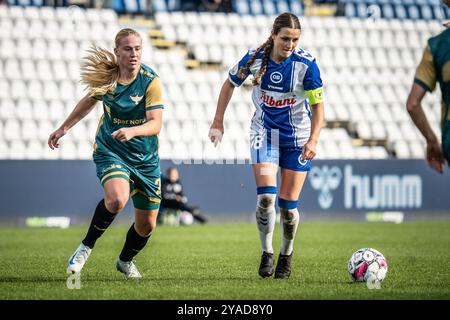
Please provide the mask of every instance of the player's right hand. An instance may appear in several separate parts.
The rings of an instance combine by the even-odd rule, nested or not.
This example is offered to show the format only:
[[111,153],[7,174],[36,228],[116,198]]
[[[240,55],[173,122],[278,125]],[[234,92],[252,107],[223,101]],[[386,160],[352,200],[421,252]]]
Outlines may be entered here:
[[66,132],[61,128],[59,128],[49,136],[48,143],[49,147],[53,150],[59,147],[59,143],[58,142],[60,138],[66,134]]
[[223,122],[214,121],[210,128],[208,136],[216,148],[217,144],[221,142],[223,136],[224,130]]

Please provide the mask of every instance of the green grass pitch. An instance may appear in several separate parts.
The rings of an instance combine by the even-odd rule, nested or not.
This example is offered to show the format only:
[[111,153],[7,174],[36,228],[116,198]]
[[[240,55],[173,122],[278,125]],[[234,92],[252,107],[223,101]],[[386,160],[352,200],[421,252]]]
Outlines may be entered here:
[[[82,272],[80,289],[68,289],[66,283],[67,277],[65,270],[66,262],[85,234],[86,226],[64,229],[0,228],[0,254],[1,262],[0,285],[0,299],[191,299],[224,299],[231,300],[278,299],[282,300],[301,299],[450,299],[450,222],[408,222],[401,224],[341,222],[306,222],[301,225],[296,239],[294,255],[294,268],[290,279],[286,281],[272,278],[261,279],[257,274],[260,252],[257,228],[255,224],[215,224],[184,227],[159,226],[147,246],[135,259],[143,276],[142,280],[126,280],[115,269],[115,260],[122,247],[128,225],[113,225],[98,242]],[[360,247],[373,247],[381,251],[387,258],[389,265],[388,275],[379,290],[369,290],[364,283],[351,283],[347,273],[347,262],[351,254]],[[277,255],[280,245],[280,226],[276,225],[274,236],[274,248]]]

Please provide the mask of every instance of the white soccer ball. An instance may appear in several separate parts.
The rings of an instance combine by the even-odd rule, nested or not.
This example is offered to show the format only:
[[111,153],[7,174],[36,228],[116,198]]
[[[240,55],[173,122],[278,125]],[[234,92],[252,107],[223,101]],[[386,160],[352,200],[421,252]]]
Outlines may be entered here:
[[348,262],[348,270],[351,280],[357,282],[361,282],[376,281],[380,282],[384,280],[387,274],[388,268],[388,264],[386,259],[382,253],[375,249],[371,248],[361,248],[352,254]]
[[193,216],[190,212],[184,211],[180,214],[179,218],[180,224],[183,225],[188,226],[193,224],[194,220]]

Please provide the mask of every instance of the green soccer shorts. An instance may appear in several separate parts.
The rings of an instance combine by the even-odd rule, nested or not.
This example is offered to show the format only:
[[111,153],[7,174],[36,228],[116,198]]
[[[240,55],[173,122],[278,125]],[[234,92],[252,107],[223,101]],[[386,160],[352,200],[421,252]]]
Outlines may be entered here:
[[161,200],[161,191],[160,166],[148,166],[142,165],[138,167],[134,167],[129,165],[117,158],[110,156],[95,154],[94,159],[96,166],[96,172],[101,184],[103,185],[112,178],[123,178],[130,182],[130,194],[135,208],[145,210],[152,210],[159,209]]

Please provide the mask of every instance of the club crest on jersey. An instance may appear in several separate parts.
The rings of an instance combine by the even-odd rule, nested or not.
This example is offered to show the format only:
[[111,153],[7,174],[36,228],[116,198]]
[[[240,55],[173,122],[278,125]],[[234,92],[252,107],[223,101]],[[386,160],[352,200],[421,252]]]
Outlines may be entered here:
[[280,83],[283,79],[283,77],[281,73],[277,71],[272,73],[271,72],[270,78],[272,82],[278,84],[276,83]]
[[262,92],[261,100],[267,105],[271,107],[283,107],[295,104],[297,100],[294,98],[288,98],[277,100],[276,101],[273,97],[266,94],[264,93],[266,92]]
[[130,99],[136,104],[134,105],[138,105],[138,103],[142,100],[143,96],[138,96],[137,94],[134,96],[130,96]]

